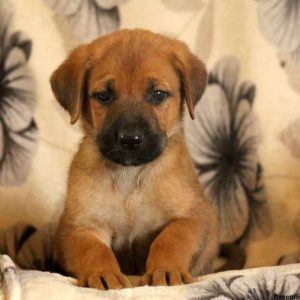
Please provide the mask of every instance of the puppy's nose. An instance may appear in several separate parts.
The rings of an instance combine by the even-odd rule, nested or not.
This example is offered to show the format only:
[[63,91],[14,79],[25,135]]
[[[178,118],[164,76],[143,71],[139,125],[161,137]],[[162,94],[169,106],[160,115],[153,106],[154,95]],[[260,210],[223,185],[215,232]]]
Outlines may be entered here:
[[143,139],[142,135],[137,133],[132,133],[120,132],[118,136],[118,141],[121,148],[128,150],[134,150],[140,147],[142,143]]

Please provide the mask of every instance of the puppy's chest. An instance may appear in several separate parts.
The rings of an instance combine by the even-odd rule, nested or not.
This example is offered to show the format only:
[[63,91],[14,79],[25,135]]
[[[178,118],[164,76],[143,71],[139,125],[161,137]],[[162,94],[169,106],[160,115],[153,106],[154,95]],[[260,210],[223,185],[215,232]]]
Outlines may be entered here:
[[114,236],[112,242],[114,248],[121,248],[125,244],[130,244],[137,240],[143,239],[146,236],[150,234],[154,231],[161,227],[165,221],[165,215],[154,203],[150,203],[152,199],[146,199],[138,193],[134,193],[127,198],[126,198],[120,206],[115,208],[115,209],[112,213],[115,217],[110,220],[111,223],[114,229]]
[[131,184],[127,182],[116,185],[112,189],[110,184],[104,185],[97,195],[97,203],[90,212],[92,215],[92,219],[96,220],[102,223],[108,224],[113,233],[112,240],[112,246],[117,249],[122,247],[126,244],[130,244],[135,241],[141,239],[155,231],[162,226],[163,226],[166,221],[166,216],[164,212],[159,206],[156,197],[155,191],[143,186],[137,187],[134,182]]

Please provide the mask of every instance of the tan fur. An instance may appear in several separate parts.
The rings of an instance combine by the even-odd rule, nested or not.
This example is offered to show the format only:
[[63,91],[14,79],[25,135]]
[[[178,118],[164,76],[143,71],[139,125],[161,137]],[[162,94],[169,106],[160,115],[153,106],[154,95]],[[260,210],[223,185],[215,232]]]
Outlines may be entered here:
[[[191,282],[191,275],[199,275],[209,271],[212,261],[218,250],[218,225],[215,211],[204,196],[185,145],[181,126],[180,97],[180,89],[184,94],[192,117],[193,107],[203,91],[205,83],[205,70],[202,63],[192,55],[182,43],[142,30],[128,31],[124,30],[97,40],[91,44],[72,53],[70,57],[52,76],[52,86],[58,101],[62,101],[60,93],[66,93],[60,84],[78,85],[78,81],[68,82],[68,75],[76,63],[72,61],[84,50],[88,54],[80,71],[75,68],[73,72],[89,72],[86,87],[87,100],[68,99],[68,94],[63,95],[64,107],[69,110],[74,122],[74,107],[81,105],[83,125],[86,134],[73,161],[69,174],[68,193],[57,236],[57,247],[60,260],[64,267],[78,278],[80,285],[102,289],[127,287],[129,283],[123,273],[130,274],[135,273],[130,268],[129,260],[133,259],[141,266],[140,271],[144,273],[141,284],[172,285]],[[95,142],[95,135],[102,129],[106,115],[112,120],[118,111],[127,111],[141,109],[146,116],[157,118],[168,138],[164,151],[157,159],[147,164],[136,167],[126,167],[112,163],[101,156]],[[160,86],[165,86],[172,91],[172,98],[159,107],[153,107],[142,98],[146,87],[143,75],[157,78]],[[100,90],[106,79],[114,78],[120,95],[115,105],[109,108],[102,106],[92,99],[93,92]],[[174,69],[179,60],[183,78],[179,80],[178,75]],[[73,92],[81,88],[76,86],[71,88]]]

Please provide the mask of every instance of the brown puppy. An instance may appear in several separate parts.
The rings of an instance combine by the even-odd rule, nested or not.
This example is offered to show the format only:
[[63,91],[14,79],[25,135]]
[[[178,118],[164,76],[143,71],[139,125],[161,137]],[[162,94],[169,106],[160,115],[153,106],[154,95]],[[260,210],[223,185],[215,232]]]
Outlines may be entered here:
[[78,278],[79,285],[102,289],[128,287],[129,283],[124,274],[143,275],[141,283],[155,285],[173,285],[191,282],[191,275],[199,275],[209,271],[212,261],[218,250],[218,225],[215,212],[209,202],[205,199],[184,141],[182,126],[184,100],[192,118],[194,114],[194,107],[204,91],[206,80],[206,72],[203,64],[188,49],[183,43],[143,30],[122,30],[96,40],[90,44],[81,46],[74,50],[69,57],[54,73],[51,78],[52,89],[58,101],[71,114],[71,124],[81,118],[85,135],[70,169],[68,185],[68,194],[58,230],[58,256],[66,270]]

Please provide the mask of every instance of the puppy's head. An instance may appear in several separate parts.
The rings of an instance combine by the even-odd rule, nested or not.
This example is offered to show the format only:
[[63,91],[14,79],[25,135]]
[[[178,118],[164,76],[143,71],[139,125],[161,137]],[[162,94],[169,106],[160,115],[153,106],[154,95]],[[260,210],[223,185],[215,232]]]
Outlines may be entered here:
[[101,155],[112,162],[124,165],[139,165],[147,163],[158,157],[163,151],[170,137],[179,130],[183,109],[184,101],[193,119],[195,103],[202,97],[206,82],[206,73],[204,65],[193,55],[182,42],[143,30],[122,30],[96,40],[90,44],[80,46],[72,52],[68,58],[53,74],[51,78],[51,85],[58,102],[70,113],[72,125],[81,116],[88,134],[94,136]]

